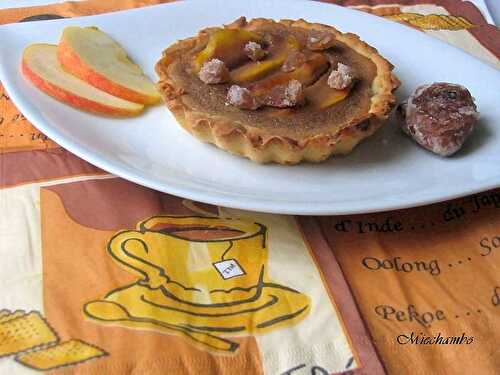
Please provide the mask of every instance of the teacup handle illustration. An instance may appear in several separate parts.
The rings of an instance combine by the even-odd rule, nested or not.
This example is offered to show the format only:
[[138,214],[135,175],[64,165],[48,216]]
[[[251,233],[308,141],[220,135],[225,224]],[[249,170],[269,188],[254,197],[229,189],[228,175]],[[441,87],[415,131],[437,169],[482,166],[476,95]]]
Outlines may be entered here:
[[[145,234],[134,230],[128,230],[117,233],[110,241],[107,249],[111,256],[117,261],[128,268],[132,272],[137,274],[143,278],[151,288],[157,289],[166,282],[168,282],[168,278],[165,274],[163,269],[151,263],[146,259],[140,256],[141,251],[145,254],[149,253],[148,244],[142,239]],[[136,251],[132,250],[133,245],[136,249]],[[141,250],[138,253],[137,247]]]

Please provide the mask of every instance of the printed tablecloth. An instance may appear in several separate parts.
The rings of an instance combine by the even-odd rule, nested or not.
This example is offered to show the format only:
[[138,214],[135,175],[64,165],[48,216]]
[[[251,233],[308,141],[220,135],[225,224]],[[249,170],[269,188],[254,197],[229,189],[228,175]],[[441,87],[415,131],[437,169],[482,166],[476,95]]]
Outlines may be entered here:
[[[500,190],[492,191],[430,206],[375,214],[313,218],[273,215],[211,206],[160,193],[112,176],[69,153],[40,133],[18,112],[2,88],[0,92],[0,351],[0,374],[25,374],[41,371],[56,374],[325,374],[341,373],[374,374],[497,374],[500,370],[500,214]],[[500,34],[472,3],[455,0],[348,0],[330,2],[366,11],[411,26],[460,47],[493,66],[500,67]],[[21,22],[86,15],[161,3],[157,1],[101,1],[92,0],[37,7],[0,10],[0,23]]]

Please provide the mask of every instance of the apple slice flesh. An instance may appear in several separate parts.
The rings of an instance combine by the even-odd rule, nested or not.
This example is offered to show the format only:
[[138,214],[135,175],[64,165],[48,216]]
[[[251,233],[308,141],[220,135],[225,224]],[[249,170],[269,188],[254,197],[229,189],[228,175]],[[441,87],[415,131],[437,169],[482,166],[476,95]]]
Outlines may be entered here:
[[270,56],[266,60],[252,62],[235,69],[230,72],[231,80],[236,83],[243,83],[253,81],[261,78],[272,72],[283,64],[288,56],[291,52],[300,48],[298,41],[292,36],[290,36],[276,53]]
[[284,84],[292,80],[297,80],[305,86],[307,86],[316,80],[328,67],[328,61],[322,54],[316,53],[311,56],[311,58],[293,71],[289,72],[279,72],[261,80],[249,86],[250,89],[254,95],[259,96],[266,94],[273,89],[273,87]]
[[325,76],[312,85],[305,89],[305,95],[308,102],[315,108],[319,110],[328,108],[345,99],[349,94],[351,90],[351,86],[340,90],[331,88],[327,83],[328,76]]
[[109,36],[95,27],[77,27],[72,26],[64,28],[58,47],[58,59],[65,70],[92,85],[115,96],[131,101],[143,104],[153,104],[160,101],[160,96],[151,80],[142,72],[141,68],[131,61],[123,48]]
[[27,47],[23,53],[21,66],[24,76],[36,86],[47,94],[65,103],[82,110],[113,116],[128,116],[135,115],[141,112],[145,107],[141,104],[127,101],[104,92],[77,78],[63,70],[57,58],[57,46],[46,44],[35,44]]

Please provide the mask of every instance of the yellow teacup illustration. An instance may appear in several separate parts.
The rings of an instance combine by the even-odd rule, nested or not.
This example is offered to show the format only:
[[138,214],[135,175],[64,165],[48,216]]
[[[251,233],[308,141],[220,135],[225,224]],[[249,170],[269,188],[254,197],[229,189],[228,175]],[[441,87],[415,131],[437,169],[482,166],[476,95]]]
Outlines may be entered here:
[[120,286],[110,292],[101,300],[88,302],[83,309],[87,316],[105,323],[111,323],[133,328],[149,329],[187,336],[207,349],[227,351],[236,351],[238,344],[222,337],[262,333],[296,323],[304,318],[309,311],[310,299],[298,291],[269,280],[267,273],[267,228],[262,224],[227,218],[195,216],[155,216],[139,223],[136,230],[121,231],[112,237],[107,248],[108,252],[119,265],[139,277],[132,285]]

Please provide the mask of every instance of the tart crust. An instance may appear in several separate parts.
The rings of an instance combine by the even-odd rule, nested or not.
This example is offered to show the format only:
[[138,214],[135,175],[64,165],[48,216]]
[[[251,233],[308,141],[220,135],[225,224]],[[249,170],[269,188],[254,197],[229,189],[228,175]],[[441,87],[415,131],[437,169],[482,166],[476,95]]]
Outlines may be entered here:
[[395,103],[394,92],[401,83],[392,72],[393,65],[381,56],[376,49],[361,41],[357,35],[350,33],[342,33],[331,26],[299,20],[282,20],[278,22],[269,19],[257,18],[246,24],[252,29],[257,29],[261,26],[275,22],[290,27],[295,27],[310,30],[324,31],[335,35],[336,39],[361,55],[369,59],[376,67],[376,74],[372,82],[370,104],[369,110],[361,116],[356,116],[340,126],[336,123],[331,130],[324,130],[316,134],[304,136],[300,139],[273,134],[272,129],[258,128],[246,123],[232,119],[222,113],[214,114],[189,105],[183,97],[189,94],[177,87],[175,82],[168,72],[168,68],[182,54],[192,49],[201,37],[206,36],[206,30],[199,31],[198,36],[178,41],[164,51],[155,68],[160,79],[157,85],[168,107],[182,127],[202,141],[211,143],[233,154],[244,156],[256,162],[263,163],[297,164],[303,161],[320,162],[335,154],[347,154],[362,140],[375,133],[387,119]]

